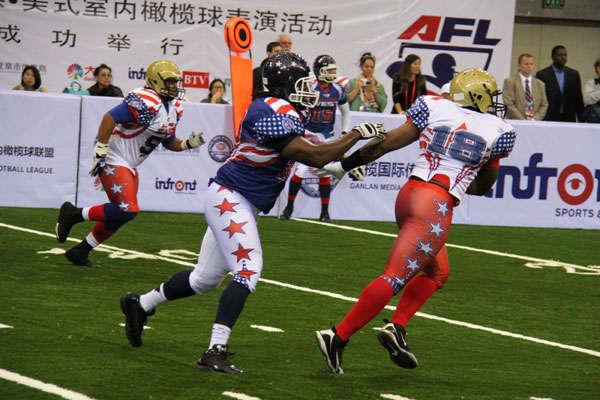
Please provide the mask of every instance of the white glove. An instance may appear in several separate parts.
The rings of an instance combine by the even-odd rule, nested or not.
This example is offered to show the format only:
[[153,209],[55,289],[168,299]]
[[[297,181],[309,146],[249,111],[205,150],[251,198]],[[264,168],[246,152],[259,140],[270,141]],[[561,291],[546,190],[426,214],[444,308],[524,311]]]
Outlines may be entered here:
[[383,127],[383,123],[375,123],[369,122],[367,123],[361,123],[353,127],[353,131],[354,130],[358,131],[363,139],[367,139],[375,137],[382,139],[384,139],[386,135],[387,131]]
[[335,177],[338,183],[340,181],[346,172],[343,169],[340,161],[336,161],[328,164],[321,168],[317,169],[319,178],[325,177],[331,175]]
[[93,166],[90,172],[90,176],[99,176],[103,171],[106,161],[107,147],[109,146],[105,143],[97,142],[94,154],[93,161]]
[[182,150],[190,149],[191,148],[195,148],[205,144],[205,141],[202,136],[204,132],[199,132],[197,133],[193,131],[192,132],[186,141],[182,142]]
[[353,181],[364,181],[366,172],[364,166],[360,166],[355,168],[348,171],[348,175],[352,178]]

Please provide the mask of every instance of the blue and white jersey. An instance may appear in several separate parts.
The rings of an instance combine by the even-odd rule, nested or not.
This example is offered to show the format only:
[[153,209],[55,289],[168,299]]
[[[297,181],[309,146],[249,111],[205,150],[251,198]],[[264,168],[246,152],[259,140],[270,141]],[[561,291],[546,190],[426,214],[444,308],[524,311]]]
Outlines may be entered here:
[[260,210],[266,213],[273,207],[280,193],[284,188],[286,180],[290,173],[292,161],[280,155],[280,151],[296,136],[302,136],[304,132],[304,123],[302,118],[291,104],[285,100],[271,97],[255,99],[249,107],[240,127],[240,140],[230,157],[219,169],[216,176],[212,179],[217,183],[240,193]]
[[420,96],[407,112],[408,120],[417,126],[420,132],[419,142],[420,154],[411,174],[424,180],[428,181],[436,175],[445,175],[450,183],[449,192],[460,201],[479,170],[489,160],[507,157],[512,150],[515,142],[516,134],[512,126],[504,120],[494,115],[477,112],[461,107],[451,101],[438,96]]
[[315,80],[313,84],[313,89],[319,92],[319,99],[317,105],[310,110],[310,116],[306,128],[309,132],[320,133],[327,139],[332,138],[335,121],[336,109],[339,104],[343,104],[347,102],[347,97],[349,82],[348,78],[339,77],[325,89],[321,85],[319,81]]

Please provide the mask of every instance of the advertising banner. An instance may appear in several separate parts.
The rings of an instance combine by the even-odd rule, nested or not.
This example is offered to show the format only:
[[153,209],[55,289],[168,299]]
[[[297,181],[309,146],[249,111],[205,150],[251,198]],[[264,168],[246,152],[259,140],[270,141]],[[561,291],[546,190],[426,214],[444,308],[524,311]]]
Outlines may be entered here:
[[80,98],[75,96],[45,94],[41,96],[31,95],[25,92],[4,91],[0,90],[0,204],[4,206],[27,207],[60,207],[61,203],[67,200],[74,201],[77,181],[77,152],[79,136],[79,124]]
[[408,54],[419,55],[429,91],[438,93],[441,86],[452,78],[454,72],[473,67],[488,69],[499,83],[509,76],[515,1],[380,0],[368,6],[363,0],[348,0],[334,6],[329,2],[306,0],[302,2],[257,0],[244,2],[238,0],[162,2],[135,0],[77,1],[49,0],[45,1],[0,1],[0,88],[9,89],[19,83],[22,69],[28,64],[33,64],[40,70],[43,86],[52,92],[59,92],[75,81],[85,88],[95,84],[94,69],[103,62],[112,68],[113,83],[125,93],[144,84],[147,65],[158,59],[169,59],[181,67],[189,101],[199,101],[207,96],[209,82],[217,77],[225,80],[227,87],[224,99],[231,100],[229,53],[223,37],[224,24],[233,16],[247,19],[253,31],[253,48],[249,54],[256,68],[266,56],[266,46],[281,34],[288,34],[292,40],[292,51],[302,55],[311,66],[318,55],[329,54],[335,58],[341,75],[354,79],[361,71],[358,64],[361,54],[371,52],[376,58],[375,78],[382,83],[388,98],[385,113],[392,109],[392,77]]

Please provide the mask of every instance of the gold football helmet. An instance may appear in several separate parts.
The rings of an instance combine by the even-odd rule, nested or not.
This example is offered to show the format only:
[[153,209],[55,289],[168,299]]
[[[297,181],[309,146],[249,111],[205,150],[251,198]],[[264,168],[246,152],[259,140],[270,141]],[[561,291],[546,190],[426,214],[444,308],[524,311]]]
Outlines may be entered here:
[[503,117],[506,111],[506,106],[499,101],[499,96],[501,93],[495,80],[492,75],[483,70],[475,68],[470,68],[460,72],[452,79],[450,87],[450,94],[454,102],[464,107],[469,107],[484,113],[494,114]]
[[157,92],[161,96],[171,99],[176,98],[180,100],[185,96],[185,90],[183,87],[183,80],[179,68],[173,62],[166,60],[159,60],[150,64],[146,73],[146,86],[151,88]]

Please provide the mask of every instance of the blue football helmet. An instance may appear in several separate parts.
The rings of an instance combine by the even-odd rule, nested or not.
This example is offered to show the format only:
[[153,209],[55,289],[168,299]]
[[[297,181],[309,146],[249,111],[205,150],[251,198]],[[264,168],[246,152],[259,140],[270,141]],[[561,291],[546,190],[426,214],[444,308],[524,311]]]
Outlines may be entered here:
[[313,70],[318,80],[326,82],[333,83],[338,75],[338,68],[332,56],[326,55],[319,55],[315,60],[313,66]]
[[312,89],[312,82],[316,79],[305,60],[296,54],[291,52],[281,52],[269,58],[263,67],[262,76],[264,87],[272,96],[286,100],[292,103],[296,103],[295,106],[301,105],[312,109],[317,103],[319,98],[319,94],[316,90]]

